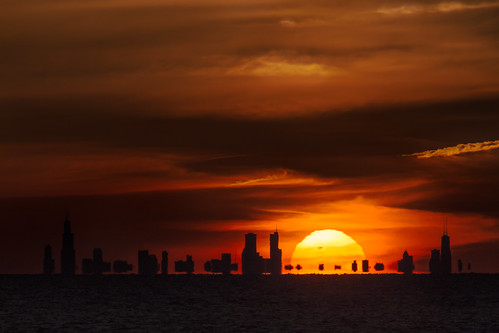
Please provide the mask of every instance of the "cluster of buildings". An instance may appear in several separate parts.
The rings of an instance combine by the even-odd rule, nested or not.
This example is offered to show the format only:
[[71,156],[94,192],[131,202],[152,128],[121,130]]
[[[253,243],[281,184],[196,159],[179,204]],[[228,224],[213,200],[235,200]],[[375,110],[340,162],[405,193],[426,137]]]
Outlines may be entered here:
[[[271,259],[263,259],[256,250],[256,235],[251,233],[246,235],[246,242],[242,257],[243,275],[250,275],[266,273],[277,274],[281,274],[282,258],[282,251],[278,247],[279,237],[277,231],[270,235]],[[103,251],[99,248],[95,248],[93,252],[93,258],[82,258],[82,274],[97,274],[108,273],[112,271],[115,273],[126,273],[133,270],[133,265],[124,260],[115,260],[112,266],[110,262],[106,262],[103,258]],[[74,246],[74,235],[71,231],[71,223],[68,217],[66,216],[62,238],[61,263],[61,274],[68,276],[75,275],[77,270],[76,261],[76,252]],[[163,250],[160,264],[155,254],[148,253],[148,250],[138,250],[138,275],[156,275],[160,270],[163,275],[168,274],[168,252]],[[227,274],[238,271],[238,264],[232,262],[231,253],[223,253],[220,259],[211,259],[204,264],[204,268],[206,272]],[[191,255],[187,255],[185,260],[179,260],[174,262],[175,273],[181,272],[191,274],[194,272],[194,262]],[[44,252],[43,269],[44,274],[53,274],[55,271],[55,262],[52,255],[52,247],[47,245]]]
[[272,234],[270,234],[270,258],[265,259],[257,252],[256,239],[257,241],[256,234],[252,233],[245,234],[245,246],[243,250],[241,259],[242,263],[242,275],[257,275],[265,273],[269,273],[273,275],[280,275],[282,271],[282,250],[278,248],[279,236],[277,230]]
[[[270,258],[263,258],[257,250],[257,236],[253,233],[245,234],[245,245],[241,257],[242,275],[259,275],[263,274],[282,275],[282,251],[279,247],[279,235],[277,230],[270,235]],[[94,248],[93,257],[82,259],[82,274],[99,274],[111,272],[118,273],[126,273],[133,270],[133,265],[124,260],[117,260],[113,263],[104,261],[102,248]],[[431,250],[431,257],[429,263],[429,270],[432,275],[449,275],[452,271],[452,259],[450,247],[450,239],[445,227],[441,242],[441,248]],[[76,264],[74,242],[74,235],[71,231],[71,223],[66,215],[62,239],[61,262],[61,275],[76,275]],[[151,254],[146,250],[138,250],[138,275],[156,275],[160,270],[163,275],[168,274],[168,252],[163,250],[160,263],[155,254]],[[230,274],[238,271],[238,264],[232,262],[231,253],[223,253],[220,259],[212,259],[204,263],[204,271],[212,273]],[[194,262],[191,255],[187,255],[185,260],[179,260],[174,263],[175,272],[190,274],[194,273]],[[44,252],[43,269],[44,274],[54,274],[55,266],[51,246],[47,245]],[[413,256],[410,256],[406,250],[401,260],[398,261],[398,271],[407,274],[412,274],[414,270]],[[362,272],[368,273],[370,269],[369,260],[362,260]],[[384,263],[375,263],[374,270],[378,272],[384,270]],[[358,272],[358,265],[355,259],[351,265],[352,272]],[[462,261],[458,260],[458,271],[462,272]],[[289,271],[295,268],[291,265],[286,265],[285,269]],[[320,264],[318,268],[320,271],[324,270],[324,264]],[[342,267],[335,264],[334,269],[338,271]],[[295,266],[298,271],[302,269],[301,265]],[[468,271],[472,266],[468,264]]]
[[[441,238],[441,246],[440,250],[436,249],[431,250],[431,255],[429,263],[429,268],[430,274],[437,276],[449,276],[452,272],[452,258],[450,246],[450,237],[448,236],[447,227],[444,227],[444,232]],[[412,256],[408,255],[407,251],[405,251],[402,259],[398,261],[398,271],[407,274],[412,274],[414,269],[413,258]],[[462,272],[462,261],[458,259],[458,272]],[[468,270],[471,270],[471,264],[468,263]]]
[[[362,272],[367,273],[369,272],[370,268],[369,264],[369,260],[362,260]],[[383,271],[384,269],[384,264],[382,263],[376,263],[374,266],[375,271]],[[358,265],[355,259],[352,264],[352,270],[353,272],[357,272],[358,270]]]

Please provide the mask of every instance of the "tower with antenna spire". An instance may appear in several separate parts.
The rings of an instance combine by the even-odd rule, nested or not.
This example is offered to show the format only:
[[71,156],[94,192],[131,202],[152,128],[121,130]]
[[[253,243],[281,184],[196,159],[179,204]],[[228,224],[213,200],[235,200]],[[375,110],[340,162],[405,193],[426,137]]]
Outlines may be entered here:
[[277,230],[277,225],[276,227],[276,231],[272,234],[270,234],[270,273],[273,275],[278,275],[282,274],[282,250],[278,248],[279,238],[279,236]]
[[71,223],[67,213],[64,223],[64,230],[62,243],[61,258],[61,274],[69,276],[75,274],[76,267],[75,262],[74,236],[71,232]]
[[443,234],[441,238],[441,271],[442,275],[447,275],[451,274],[452,268],[452,262],[450,246],[450,239],[448,235],[447,226],[447,221],[445,221],[444,224],[444,229]]

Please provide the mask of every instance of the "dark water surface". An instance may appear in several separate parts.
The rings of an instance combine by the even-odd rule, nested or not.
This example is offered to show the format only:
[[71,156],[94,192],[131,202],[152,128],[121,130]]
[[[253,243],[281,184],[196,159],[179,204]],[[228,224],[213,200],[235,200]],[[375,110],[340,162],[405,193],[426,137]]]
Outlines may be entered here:
[[375,331],[454,332],[499,332],[499,275],[462,274],[452,276],[447,282],[437,281],[428,275],[403,276],[399,275],[314,275],[306,276],[284,275],[280,277],[266,276],[249,279],[241,276],[199,275],[187,276],[145,277],[133,275],[79,276],[68,278],[57,276],[0,276],[0,332],[173,332],[177,331],[236,332],[283,332],[288,331],[311,332],[371,332]]

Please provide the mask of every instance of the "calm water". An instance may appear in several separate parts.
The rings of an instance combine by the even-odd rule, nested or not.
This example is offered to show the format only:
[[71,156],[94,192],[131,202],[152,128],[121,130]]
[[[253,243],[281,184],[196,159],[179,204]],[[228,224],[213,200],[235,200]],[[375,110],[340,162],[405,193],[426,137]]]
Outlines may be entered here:
[[105,332],[110,331],[145,332],[200,331],[214,332],[297,331],[301,332],[374,331],[393,331],[436,332],[449,331],[478,332],[499,332],[499,275],[453,275],[446,283],[433,280],[429,275],[402,276],[398,275],[284,276],[280,277],[262,276],[255,279],[247,279],[240,276],[211,276],[207,275],[154,277],[141,277],[133,275],[113,276],[79,276],[71,278],[36,276],[0,276],[0,332]]

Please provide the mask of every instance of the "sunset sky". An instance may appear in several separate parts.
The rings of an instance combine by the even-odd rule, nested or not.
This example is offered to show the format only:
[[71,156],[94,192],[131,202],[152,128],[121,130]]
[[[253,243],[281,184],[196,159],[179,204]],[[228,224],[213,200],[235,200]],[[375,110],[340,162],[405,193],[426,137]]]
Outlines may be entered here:
[[427,272],[430,249],[439,248],[443,223],[447,220],[455,271],[457,259],[472,263],[473,272],[499,272],[499,1],[355,0],[231,0],[4,0],[0,6],[0,221],[0,273],[41,273],[44,245],[52,244],[58,272],[64,216],[68,211],[75,236],[77,265],[97,247],[102,247],[105,260],[126,259],[136,267],[138,249],[147,249],[159,257],[162,250],[168,250],[171,263],[191,253],[200,274],[205,261],[230,251],[239,261],[247,231],[258,234],[258,249],[265,258],[269,255],[269,234],[278,228],[284,264],[289,264],[294,247],[315,230],[332,229],[344,232],[358,243],[371,263],[382,262],[390,273],[406,249],[414,258],[417,272]]

